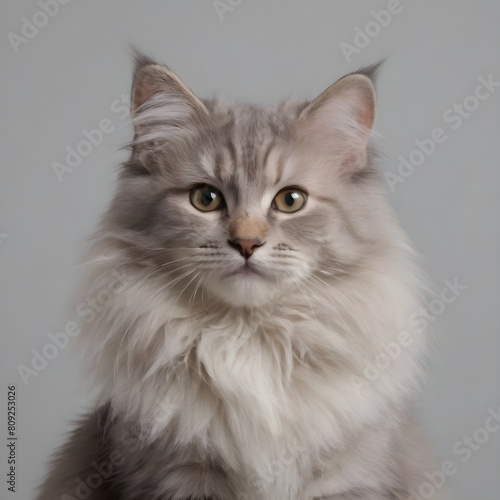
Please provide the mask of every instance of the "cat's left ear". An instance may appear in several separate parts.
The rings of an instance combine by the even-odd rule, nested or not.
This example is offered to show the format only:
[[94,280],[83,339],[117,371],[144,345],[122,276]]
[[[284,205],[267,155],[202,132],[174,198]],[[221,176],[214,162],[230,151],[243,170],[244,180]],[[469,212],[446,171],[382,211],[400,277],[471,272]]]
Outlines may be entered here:
[[353,173],[363,168],[367,164],[368,144],[374,126],[376,110],[376,98],[374,84],[369,72],[363,73],[359,72],[347,75],[340,79],[328,88],[301,112],[299,119],[302,135],[310,144],[322,148],[330,148],[331,152],[346,169]]

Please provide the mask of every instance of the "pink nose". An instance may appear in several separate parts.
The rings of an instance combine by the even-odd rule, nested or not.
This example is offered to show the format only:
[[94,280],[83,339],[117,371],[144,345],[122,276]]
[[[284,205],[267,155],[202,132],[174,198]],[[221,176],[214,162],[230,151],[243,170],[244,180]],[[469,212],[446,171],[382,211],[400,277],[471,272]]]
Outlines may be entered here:
[[265,242],[258,238],[233,238],[228,240],[228,244],[232,247],[239,251],[242,256],[248,259],[258,247],[262,246]]

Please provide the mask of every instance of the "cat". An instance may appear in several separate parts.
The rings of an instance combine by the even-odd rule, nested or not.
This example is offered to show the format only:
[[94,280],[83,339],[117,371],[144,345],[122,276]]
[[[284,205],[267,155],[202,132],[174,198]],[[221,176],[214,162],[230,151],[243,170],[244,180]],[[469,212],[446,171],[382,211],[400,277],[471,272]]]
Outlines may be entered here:
[[[201,100],[168,67],[137,54],[131,96],[134,132],[130,159],[120,169],[116,194],[97,232],[89,257],[90,268],[82,289],[84,297],[99,297],[105,304],[82,338],[88,364],[100,391],[95,410],[81,420],[66,445],[57,454],[37,499],[202,500],[415,500],[430,463],[415,416],[414,397],[422,377],[427,344],[425,333],[410,325],[408,319],[419,306],[426,289],[411,246],[387,202],[385,190],[377,172],[372,139],[375,116],[375,66],[342,77],[311,102],[285,102],[276,107],[228,103],[219,99]],[[366,367],[377,359],[384,359],[384,368],[369,377]],[[118,272],[121,285],[110,287]]]

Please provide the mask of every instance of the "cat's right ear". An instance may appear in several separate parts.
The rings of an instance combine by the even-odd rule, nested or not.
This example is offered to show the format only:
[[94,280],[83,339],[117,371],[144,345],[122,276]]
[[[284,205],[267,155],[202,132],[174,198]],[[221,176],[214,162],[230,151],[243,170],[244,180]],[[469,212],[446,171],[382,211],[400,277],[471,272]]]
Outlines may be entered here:
[[202,102],[181,80],[177,75],[166,66],[158,63],[147,57],[140,54],[135,54],[135,65],[132,90],[132,110],[134,113],[147,106],[151,99],[160,95],[167,98],[170,97],[174,100],[184,101],[185,105],[192,107],[195,112],[202,114],[208,114],[206,107]]
[[134,128],[134,139],[132,144],[133,154],[138,160],[145,160],[153,153],[163,150],[174,150],[191,139],[198,133],[201,125],[208,115],[208,110],[201,100],[184,84],[178,76],[167,67],[141,55],[136,54],[134,75],[131,96],[131,104]]

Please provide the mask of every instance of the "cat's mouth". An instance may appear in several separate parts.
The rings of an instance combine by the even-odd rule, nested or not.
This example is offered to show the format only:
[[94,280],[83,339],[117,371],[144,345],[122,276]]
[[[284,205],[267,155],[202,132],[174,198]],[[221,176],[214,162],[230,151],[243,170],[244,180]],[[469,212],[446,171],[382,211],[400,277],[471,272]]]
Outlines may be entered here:
[[237,269],[229,272],[224,276],[229,277],[254,277],[267,278],[266,274],[259,270],[253,265],[247,262]]

